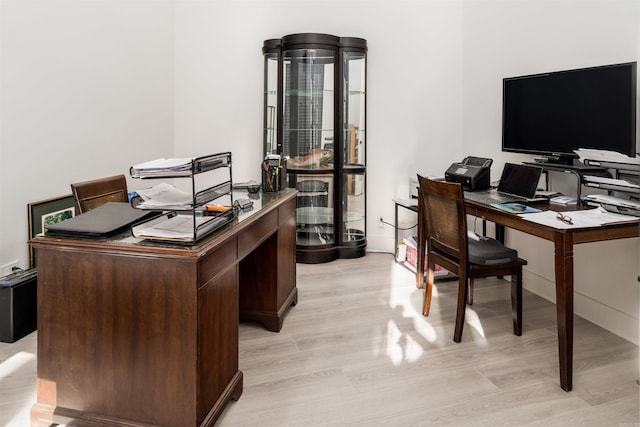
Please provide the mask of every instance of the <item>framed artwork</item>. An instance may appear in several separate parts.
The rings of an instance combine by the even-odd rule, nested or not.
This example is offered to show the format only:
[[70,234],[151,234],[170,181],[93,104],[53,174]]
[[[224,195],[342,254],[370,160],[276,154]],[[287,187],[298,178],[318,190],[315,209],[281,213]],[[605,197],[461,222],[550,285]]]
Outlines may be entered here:
[[[28,204],[28,212],[29,240],[37,235],[45,232],[47,225],[54,224],[75,216],[75,198],[71,195],[65,195],[65,196],[53,198]],[[35,249],[31,247],[29,249],[30,267],[36,267],[37,263],[37,257]]]

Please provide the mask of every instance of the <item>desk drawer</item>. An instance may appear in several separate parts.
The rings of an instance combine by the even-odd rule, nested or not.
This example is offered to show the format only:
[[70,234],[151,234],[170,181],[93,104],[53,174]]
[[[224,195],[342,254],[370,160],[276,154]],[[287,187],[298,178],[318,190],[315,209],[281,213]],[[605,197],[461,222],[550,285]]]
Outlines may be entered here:
[[235,262],[238,258],[237,253],[237,238],[232,238],[217,249],[209,253],[199,262],[198,271],[198,289]]
[[295,215],[296,203],[296,199],[294,198],[284,204],[278,209],[279,215],[279,225],[285,222],[289,219],[291,215]]
[[273,210],[248,228],[240,233],[238,237],[238,255],[241,260],[270,235],[277,231],[278,225],[278,211]]

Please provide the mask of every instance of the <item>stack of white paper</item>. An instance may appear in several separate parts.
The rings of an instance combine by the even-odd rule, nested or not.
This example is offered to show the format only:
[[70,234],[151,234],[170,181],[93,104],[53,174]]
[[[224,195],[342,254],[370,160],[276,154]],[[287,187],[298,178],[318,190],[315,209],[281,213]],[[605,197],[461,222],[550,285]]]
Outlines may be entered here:
[[187,176],[191,173],[192,167],[192,159],[188,158],[172,158],[168,159],[162,158],[135,165],[131,167],[131,175],[135,178],[144,178],[162,176]]
[[161,183],[153,187],[136,191],[144,201],[136,206],[141,209],[172,210],[181,210],[190,209],[193,204],[193,195],[179,189],[172,185],[165,183]]
[[595,194],[591,195],[585,195],[584,198],[589,201],[592,201],[598,203],[631,208],[640,209],[640,203],[632,200],[627,199],[623,199],[618,197],[601,194]]
[[631,164],[640,165],[640,157],[631,157],[617,152],[611,151],[591,149],[583,149],[573,150],[584,164],[586,160],[590,160],[600,162]]
[[600,194],[595,194],[583,196],[590,206],[599,206],[611,212],[635,216],[640,218],[640,202],[634,201],[635,200],[623,199],[618,197]]
[[177,215],[172,217],[166,217],[137,226],[132,229],[134,236],[138,238],[173,241],[182,241],[187,242],[197,240],[200,234],[204,234],[213,227],[218,227],[226,222],[228,218],[222,217],[213,217],[185,215]]
[[636,188],[640,188],[640,185],[621,179],[604,177],[596,176],[585,175],[584,180],[588,183],[592,182],[598,184],[607,184],[622,187]]

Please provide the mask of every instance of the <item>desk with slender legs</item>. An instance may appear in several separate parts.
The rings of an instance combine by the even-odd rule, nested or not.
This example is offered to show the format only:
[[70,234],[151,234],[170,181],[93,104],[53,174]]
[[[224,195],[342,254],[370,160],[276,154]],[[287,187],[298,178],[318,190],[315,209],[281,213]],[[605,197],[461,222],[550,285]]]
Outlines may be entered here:
[[295,218],[296,190],[286,190],[256,199],[254,209],[241,214],[229,225],[189,247],[143,241],[126,234],[102,241],[38,237],[29,242],[38,252],[38,317],[37,402],[31,410],[31,426],[49,426],[51,422],[72,425],[204,427],[213,425],[230,399],[238,399],[242,393],[243,378],[238,363],[238,320],[243,319],[260,321],[270,330],[279,332],[286,309],[297,303],[295,243]]
[[[508,213],[490,206],[466,200],[465,207],[468,215],[483,218],[496,224],[497,228],[505,227],[513,229],[548,240],[554,243],[555,253],[555,271],[556,301],[559,359],[560,385],[566,391],[570,391],[572,387],[573,347],[574,272],[573,249],[576,244],[637,237],[640,235],[640,226],[638,222],[607,225],[595,228],[569,229],[559,229],[524,220],[515,214]],[[418,270],[417,277],[424,277],[424,263],[419,261],[424,259],[425,247],[424,231],[419,226],[418,235]]]

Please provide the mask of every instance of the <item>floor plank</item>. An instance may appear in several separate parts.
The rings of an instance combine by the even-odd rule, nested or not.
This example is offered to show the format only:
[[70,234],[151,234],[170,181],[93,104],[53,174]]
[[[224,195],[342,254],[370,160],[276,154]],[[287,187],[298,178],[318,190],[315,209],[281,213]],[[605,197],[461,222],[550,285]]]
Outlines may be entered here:
[[[583,319],[575,317],[574,388],[569,394],[559,388],[555,307],[546,300],[525,291],[523,336],[513,336],[508,281],[493,279],[477,281],[473,306],[468,308],[462,343],[452,342],[457,287],[455,282],[437,282],[430,317],[421,316],[422,292],[415,288],[413,274],[393,260],[392,255],[371,253],[362,258],[311,265],[297,264],[299,303],[288,312],[281,333],[271,333],[255,322],[240,324],[240,367],[244,375],[244,392],[239,401],[228,404],[217,425],[226,426],[298,426],[302,425],[343,426],[465,425],[482,426],[565,426],[640,425],[640,388],[635,382],[639,367],[639,347]],[[0,343],[0,426],[27,427],[30,407],[35,401],[36,332],[13,344]]]

